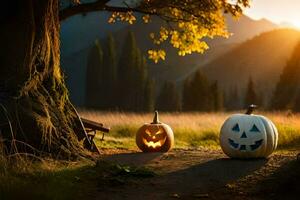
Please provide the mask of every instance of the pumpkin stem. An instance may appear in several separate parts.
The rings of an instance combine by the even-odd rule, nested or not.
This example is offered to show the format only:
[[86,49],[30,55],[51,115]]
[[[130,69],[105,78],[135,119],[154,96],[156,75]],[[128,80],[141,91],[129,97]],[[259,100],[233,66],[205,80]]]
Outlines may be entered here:
[[158,111],[155,111],[155,116],[154,114],[153,122],[150,124],[160,124],[159,118]]
[[253,111],[257,108],[257,105],[252,104],[250,105],[249,106],[245,114],[250,115],[254,112]]

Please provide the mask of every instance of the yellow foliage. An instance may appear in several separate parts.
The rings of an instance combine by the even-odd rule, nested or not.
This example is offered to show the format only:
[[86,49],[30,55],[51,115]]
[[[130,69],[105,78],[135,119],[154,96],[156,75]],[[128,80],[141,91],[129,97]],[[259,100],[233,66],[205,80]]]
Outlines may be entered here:
[[158,62],[160,59],[165,60],[165,58],[166,54],[164,50],[148,50],[148,55],[150,60],[151,58],[155,63],[159,63]]
[[[142,17],[143,23],[149,23],[151,20],[151,16],[158,16],[167,21],[167,25],[160,28],[157,33],[150,33],[150,37],[155,45],[161,45],[165,42],[169,42],[174,48],[178,49],[178,55],[183,56],[194,53],[202,53],[209,48],[207,44],[203,39],[206,38],[213,38],[217,36],[226,37],[230,35],[227,31],[224,16],[224,12],[229,13],[235,17],[239,16],[242,12],[242,8],[249,6],[249,0],[230,1],[218,0],[213,1],[207,0],[199,1],[195,0],[173,1],[166,1],[150,0],[140,1],[140,8],[142,13],[147,13]],[[108,21],[109,23],[113,23],[117,21],[124,21],[130,24],[134,23],[137,20],[131,11],[122,13],[116,12],[112,13],[112,14]],[[164,50],[161,49],[157,50],[148,50],[149,59],[152,59],[156,64],[160,59],[164,60],[166,54]]]
[[136,20],[136,18],[133,14],[133,12],[127,12],[123,13],[119,12],[113,12],[109,19],[108,20],[109,23],[115,23],[117,21],[128,22],[129,24],[133,24]]
[[150,33],[150,35],[149,35],[151,39],[154,39],[155,38],[155,34],[154,33]]
[[150,15],[144,15],[142,18],[144,22],[145,23],[149,23],[150,21]]

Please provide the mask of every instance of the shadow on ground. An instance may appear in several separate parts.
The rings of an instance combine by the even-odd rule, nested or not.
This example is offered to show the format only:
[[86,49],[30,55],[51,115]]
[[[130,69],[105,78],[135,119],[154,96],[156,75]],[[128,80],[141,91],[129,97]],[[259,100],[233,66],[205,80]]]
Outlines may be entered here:
[[[254,172],[263,166],[268,161],[264,159],[248,160],[236,160],[225,158],[217,158],[208,161],[195,164],[191,166],[186,166],[186,168],[168,173],[165,173],[156,177],[133,183],[129,183],[121,187],[113,188],[102,190],[100,188],[97,198],[102,199],[164,199],[173,198],[188,199],[200,197],[204,195],[212,193],[219,188],[221,188],[231,181],[236,180]],[[106,159],[128,164],[137,164],[139,165],[146,164],[150,161],[162,155],[161,154],[153,153],[142,154],[142,153],[124,154],[114,155]],[[176,165],[176,160],[175,158],[172,165]]]
[[[194,151],[189,151],[177,150],[167,154],[155,153],[129,153],[110,155],[94,164],[73,168],[69,168],[53,172],[42,171],[37,173],[21,174],[9,174],[9,176],[0,176],[0,199],[70,199],[74,200],[79,199],[99,199],[103,200],[108,199],[152,200],[167,199],[197,199],[201,198],[214,199],[299,199],[300,177],[300,161],[296,161],[293,156],[285,156],[275,155],[268,160],[264,159],[246,160],[237,160],[226,158],[220,152]],[[260,173],[264,173],[272,165],[278,165],[276,172],[270,171],[270,176],[264,177],[253,182],[255,190],[245,196],[241,197],[238,190],[230,190],[226,189],[239,180],[243,180],[248,175],[260,177]],[[145,166],[150,168],[150,172],[142,168]],[[121,163],[116,165],[114,162]],[[168,169],[161,170],[163,167]]]
[[115,162],[116,162],[127,165],[143,166],[144,165],[163,155],[164,154],[159,152],[155,153],[145,153],[140,152],[136,153],[127,153],[117,154],[111,155],[104,160]]
[[254,195],[261,198],[268,199],[276,199],[280,200],[283,199],[296,200],[300,199],[300,160],[292,160],[287,163],[276,171],[275,171],[273,175],[262,181],[257,184],[257,188],[253,195]]

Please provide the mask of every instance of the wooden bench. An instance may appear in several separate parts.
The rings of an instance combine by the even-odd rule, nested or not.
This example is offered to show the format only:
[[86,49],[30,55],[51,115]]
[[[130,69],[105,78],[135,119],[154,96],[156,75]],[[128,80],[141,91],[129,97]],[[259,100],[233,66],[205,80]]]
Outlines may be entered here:
[[100,151],[95,144],[94,140],[93,140],[96,135],[97,131],[99,131],[103,133],[102,138],[103,141],[104,137],[104,133],[108,133],[110,129],[103,126],[103,124],[80,117],[80,115],[72,104],[70,104],[73,110],[77,117],[77,120],[75,120],[75,124],[76,122],[78,128],[75,132],[80,142],[81,141],[83,140],[84,149],[85,148],[91,151],[96,152],[100,154]]
[[[85,148],[94,152],[100,153],[99,149],[98,149],[93,140],[96,135],[97,131],[99,131],[103,133],[101,140],[105,139],[104,138],[104,133],[109,133],[110,129],[103,126],[103,124],[83,118],[80,117],[77,111],[71,103],[71,108],[72,108],[77,117],[75,121],[77,129],[76,128],[75,133],[77,136],[79,141],[83,141],[84,148]],[[12,132],[11,123],[11,122],[4,106],[0,103],[0,111],[1,113],[3,109],[4,117],[5,117],[4,122],[0,121],[0,135],[1,137],[2,129],[5,128],[10,128]]]
[[104,140],[104,135],[105,133],[109,133],[110,129],[106,127],[104,127],[102,123],[99,123],[88,119],[82,118],[81,119],[82,123],[84,127],[88,138],[85,139],[83,144],[85,148],[91,150],[91,151],[100,153],[100,151],[95,144],[93,139],[96,135],[97,131],[98,131],[102,132],[102,136],[101,140]]

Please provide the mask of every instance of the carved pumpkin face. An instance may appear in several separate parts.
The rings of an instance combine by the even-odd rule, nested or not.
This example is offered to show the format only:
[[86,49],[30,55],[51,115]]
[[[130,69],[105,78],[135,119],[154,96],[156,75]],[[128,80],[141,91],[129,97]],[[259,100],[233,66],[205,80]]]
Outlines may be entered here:
[[223,151],[230,157],[243,158],[247,158],[266,157],[270,155],[275,149],[277,145],[277,130],[274,124],[268,119],[262,116],[258,115],[235,114],[229,117],[224,123],[221,129],[220,139],[220,143]]
[[[252,119],[249,123],[242,123],[242,121],[238,119],[237,118],[236,124],[234,124],[231,130],[232,131],[231,135],[228,136],[228,142],[231,148],[241,151],[255,151],[259,149],[263,143],[264,141],[263,137],[264,133],[264,128],[262,123],[256,122],[257,121]],[[255,122],[257,123],[259,124],[255,124]]]
[[163,146],[166,141],[167,137],[167,135],[162,127],[159,127],[155,126],[150,129],[150,127],[146,129],[143,135],[142,134],[143,139],[142,137],[144,143],[147,147],[155,149],[155,148]]
[[144,124],[137,132],[136,135],[136,143],[139,148],[144,152],[165,152],[169,151],[172,147],[174,142],[174,137],[172,129],[166,124],[164,124],[158,121],[158,114],[157,111],[153,122]]

